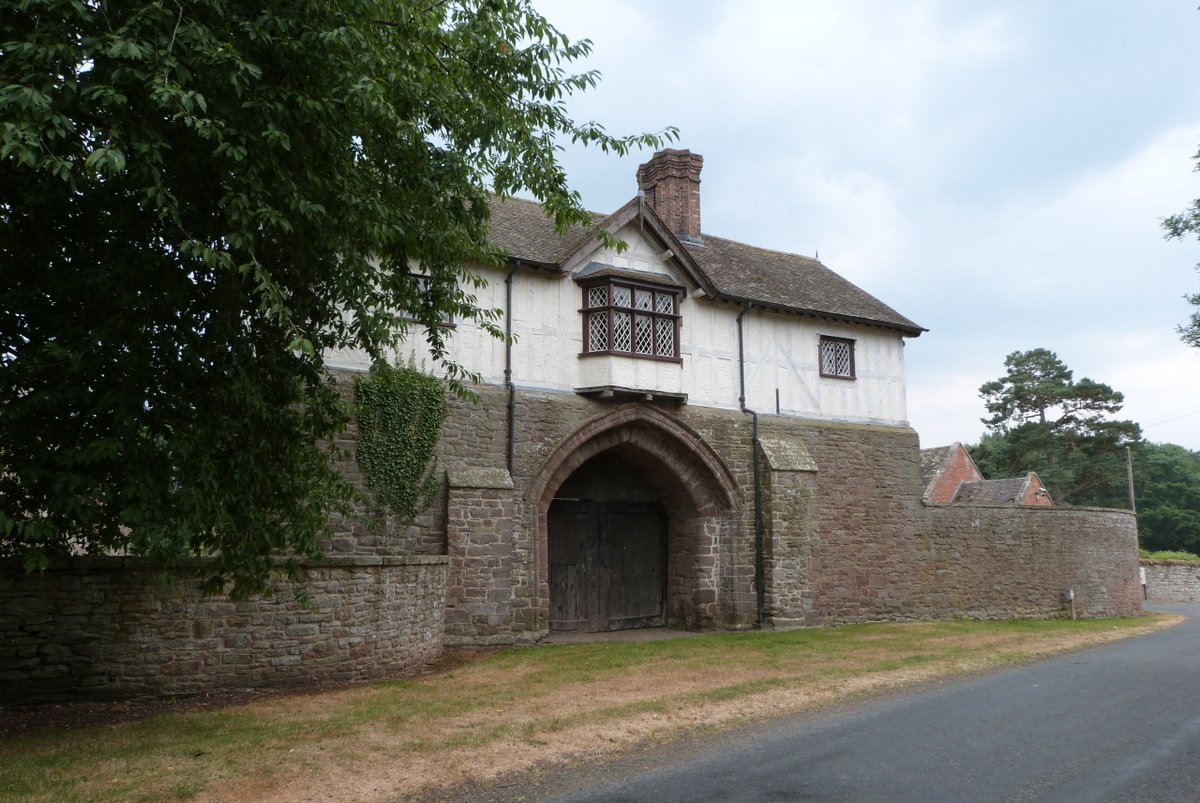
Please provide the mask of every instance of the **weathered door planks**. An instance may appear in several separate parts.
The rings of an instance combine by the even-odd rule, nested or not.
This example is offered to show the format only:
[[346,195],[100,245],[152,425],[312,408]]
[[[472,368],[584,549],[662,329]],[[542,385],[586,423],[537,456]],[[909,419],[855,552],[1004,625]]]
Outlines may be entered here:
[[548,516],[549,556],[552,630],[593,632],[664,625],[667,553],[666,546],[666,517],[661,505],[635,502],[606,502],[558,499],[552,503]]

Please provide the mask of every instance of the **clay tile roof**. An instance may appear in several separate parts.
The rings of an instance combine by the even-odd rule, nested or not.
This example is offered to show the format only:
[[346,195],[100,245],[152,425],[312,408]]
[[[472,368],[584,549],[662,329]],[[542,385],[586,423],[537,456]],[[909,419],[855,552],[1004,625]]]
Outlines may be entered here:
[[947,446],[927,448],[920,451],[921,467],[921,472],[924,484],[926,488],[943,467],[953,446]]
[[764,303],[794,310],[887,325],[916,335],[923,331],[921,327],[812,258],[760,248],[704,234],[702,246],[685,243],[691,255],[712,279],[722,294],[733,299]]
[[961,485],[953,500],[953,504],[988,505],[1006,505],[1015,503],[1020,499],[1028,481],[1028,477],[1018,477],[1014,478],[988,480],[966,483]]
[[[924,329],[812,258],[761,248],[704,234],[703,244],[683,243],[689,255],[716,288],[718,298],[741,303],[749,302],[792,311],[897,329],[910,336],[918,336]],[[589,233],[579,226],[560,236],[537,202],[511,198],[491,201],[491,243],[513,258],[549,267],[560,264],[589,238]],[[610,216],[592,213],[599,224]]]
[[[492,245],[502,249],[511,257],[546,265],[556,265],[564,259],[590,235],[581,227],[574,227],[564,236],[560,236],[556,231],[552,220],[547,218],[540,204],[535,202],[517,198],[500,199],[493,196],[490,202],[490,241]],[[598,223],[607,216],[593,214]]]

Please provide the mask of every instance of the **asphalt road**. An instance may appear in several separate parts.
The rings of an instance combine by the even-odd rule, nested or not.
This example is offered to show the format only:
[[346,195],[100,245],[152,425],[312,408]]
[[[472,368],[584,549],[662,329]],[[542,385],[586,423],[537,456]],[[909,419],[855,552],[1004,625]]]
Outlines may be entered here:
[[648,801],[1024,801],[1200,801],[1200,605],[1153,606],[1193,617],[1183,624],[1147,636],[1069,654],[1029,665],[872,702],[831,714],[803,716],[727,740],[715,740],[682,760],[554,799],[565,801]]

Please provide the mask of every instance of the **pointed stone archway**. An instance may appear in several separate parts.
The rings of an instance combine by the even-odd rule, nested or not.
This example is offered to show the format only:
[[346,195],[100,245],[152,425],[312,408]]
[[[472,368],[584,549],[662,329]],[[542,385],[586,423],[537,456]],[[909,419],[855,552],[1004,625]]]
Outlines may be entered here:
[[734,536],[741,511],[736,485],[728,468],[697,432],[653,407],[630,404],[588,422],[562,441],[545,461],[526,497],[537,509],[538,605],[548,628],[592,631],[661,625],[702,627],[719,621],[722,542]]

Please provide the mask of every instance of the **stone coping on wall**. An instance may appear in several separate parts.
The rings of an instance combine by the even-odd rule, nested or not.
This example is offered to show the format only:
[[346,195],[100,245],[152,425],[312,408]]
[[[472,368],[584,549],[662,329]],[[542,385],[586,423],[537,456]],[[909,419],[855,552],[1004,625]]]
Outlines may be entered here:
[[797,438],[786,439],[767,436],[760,436],[759,442],[770,468],[775,471],[805,472],[814,473],[818,471],[818,467],[802,442]]
[[907,422],[893,422],[881,420],[849,420],[833,418],[820,418],[796,414],[777,414],[760,412],[761,420],[765,422],[771,422],[780,421],[801,426],[869,432],[892,433],[907,433],[918,434]]
[[1139,558],[1139,565],[1183,566],[1195,567],[1200,572],[1200,561],[1176,559]]
[[1051,507],[1039,505],[1001,504],[938,503],[920,499],[920,504],[924,507],[934,509],[970,509],[1017,510],[1037,511],[1060,515],[1084,512],[1114,514],[1123,514],[1136,518],[1136,512],[1122,508],[1115,508],[1080,506],[1057,506]]
[[[205,569],[214,562],[213,558],[187,558],[173,564],[165,564],[146,557],[115,555],[81,555],[55,559],[45,571],[89,569],[102,570],[117,568],[178,570],[183,569]],[[445,555],[397,555],[393,556],[331,556],[321,559],[303,559],[295,561],[299,568],[348,568],[378,566],[431,565],[448,564],[450,558]],[[0,569],[20,566],[19,559],[0,559]],[[281,568],[287,566],[287,559],[280,557],[272,557],[271,562],[274,567]]]

